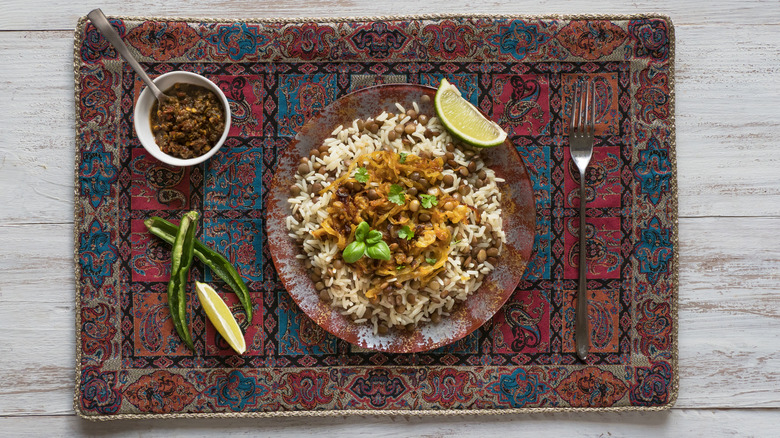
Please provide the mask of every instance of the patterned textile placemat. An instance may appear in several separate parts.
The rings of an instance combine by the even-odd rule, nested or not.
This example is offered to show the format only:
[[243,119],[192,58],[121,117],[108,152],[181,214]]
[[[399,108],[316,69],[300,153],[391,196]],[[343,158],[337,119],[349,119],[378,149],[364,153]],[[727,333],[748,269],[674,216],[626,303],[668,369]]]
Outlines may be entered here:
[[[206,163],[188,168],[169,168],[145,153],[133,130],[133,106],[142,82],[84,17],[76,25],[74,54],[76,114],[75,201],[75,255],[77,352],[75,410],[88,419],[206,416],[513,413],[526,411],[664,409],[675,403],[678,385],[677,350],[677,198],[674,109],[674,29],[664,16],[474,16],[232,20],[125,17],[110,20],[152,76],[175,70],[195,71],[216,81],[230,100],[234,120],[225,146]],[[452,345],[418,354],[391,354],[361,350],[324,332],[299,310],[280,283],[269,254],[264,223],[264,200],[277,158],[308,118],[345,93],[379,83],[404,82],[436,86],[443,77],[457,85],[465,97],[504,127],[531,172],[536,201],[537,233],[528,270],[507,305],[483,327]],[[147,233],[142,220],[155,215],[174,221],[191,208],[202,213],[197,238],[228,256],[252,290],[255,315],[249,324],[234,293],[197,261],[191,279],[204,279],[222,292],[246,329],[247,353],[237,357],[217,334],[192,294],[189,304],[196,354],[181,345],[170,320],[165,290],[169,276],[169,246]],[[585,364],[574,353],[574,292],[577,288],[578,173],[569,156],[566,132],[573,82],[582,76],[596,82],[597,134],[594,157],[588,172],[588,259],[592,354]]]

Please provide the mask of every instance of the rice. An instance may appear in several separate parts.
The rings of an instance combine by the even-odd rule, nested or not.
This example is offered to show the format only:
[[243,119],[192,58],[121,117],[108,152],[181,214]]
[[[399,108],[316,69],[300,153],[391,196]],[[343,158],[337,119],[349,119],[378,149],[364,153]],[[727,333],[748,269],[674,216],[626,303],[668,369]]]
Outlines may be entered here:
[[[347,126],[338,126],[322,144],[326,152],[302,158],[288,202],[293,213],[286,220],[289,235],[300,243],[305,262],[321,298],[356,323],[371,325],[375,334],[386,334],[390,328],[412,329],[428,322],[438,322],[452,313],[457,305],[465,300],[481,286],[483,280],[494,268],[505,240],[501,214],[501,194],[497,184],[503,182],[482,160],[477,151],[461,145],[453,148],[454,141],[435,116],[429,117],[426,124],[414,122],[417,129],[411,134],[400,135],[393,142],[388,137],[397,124],[404,125],[413,119],[400,104],[396,104],[399,111],[396,115],[384,112],[372,120],[355,120]],[[311,235],[328,216],[327,209],[333,197],[331,190],[318,195],[314,189],[326,187],[345,172],[356,157],[383,149],[433,157],[444,157],[449,151],[454,157],[456,168],[446,167],[441,174],[452,175],[453,183],[450,187],[438,186],[445,193],[453,194],[464,183],[470,187],[469,193],[461,194],[461,203],[473,207],[467,220],[449,226],[454,237],[444,270],[426,285],[410,280],[395,284],[393,293],[382,293],[373,303],[365,294],[372,285],[372,276],[360,275],[341,259],[341,252],[335,241],[319,239]],[[466,167],[473,162],[471,171],[464,177],[457,171],[462,166]],[[371,122],[378,124],[375,134],[365,127]],[[392,283],[397,279],[382,277],[380,281]],[[414,102],[414,113],[419,113],[419,106]]]

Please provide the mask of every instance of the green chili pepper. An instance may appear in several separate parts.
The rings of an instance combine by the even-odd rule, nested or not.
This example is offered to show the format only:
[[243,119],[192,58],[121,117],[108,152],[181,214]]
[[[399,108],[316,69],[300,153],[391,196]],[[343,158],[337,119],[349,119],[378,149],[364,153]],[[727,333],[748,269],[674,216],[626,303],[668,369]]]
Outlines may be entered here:
[[172,246],[171,258],[172,262],[171,273],[171,278],[168,284],[167,292],[172,319],[179,335],[190,349],[195,350],[189,327],[187,323],[186,292],[187,280],[192,261],[194,250],[194,235],[196,226],[195,222],[198,218],[198,212],[190,211],[183,216]]
[[[239,299],[246,313],[248,322],[252,321],[252,305],[250,295],[247,287],[242,278],[230,262],[222,255],[208,247],[197,239],[194,239],[194,254],[203,264],[207,266],[218,276],[232,289]],[[144,222],[149,231],[156,236],[172,245],[179,228],[179,227],[159,217],[152,217],[144,221]]]

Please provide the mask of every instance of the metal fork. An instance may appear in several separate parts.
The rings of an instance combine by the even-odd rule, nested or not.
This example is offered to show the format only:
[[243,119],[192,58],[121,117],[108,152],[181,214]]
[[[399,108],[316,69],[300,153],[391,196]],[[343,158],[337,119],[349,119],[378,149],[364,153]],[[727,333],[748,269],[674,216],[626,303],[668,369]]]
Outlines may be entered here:
[[593,83],[579,81],[575,87],[572,103],[572,111],[569,129],[570,154],[580,172],[580,204],[579,213],[580,217],[579,240],[579,283],[577,297],[575,332],[576,351],[579,358],[584,361],[587,359],[590,341],[590,332],[588,318],[587,274],[586,245],[586,224],[587,218],[586,209],[585,173],[591,159],[593,150],[595,123],[595,91]]

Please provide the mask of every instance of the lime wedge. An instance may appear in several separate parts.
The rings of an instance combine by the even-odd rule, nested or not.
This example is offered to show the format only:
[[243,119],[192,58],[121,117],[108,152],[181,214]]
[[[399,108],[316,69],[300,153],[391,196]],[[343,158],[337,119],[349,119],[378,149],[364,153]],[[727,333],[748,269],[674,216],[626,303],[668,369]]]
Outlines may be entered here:
[[239,354],[243,354],[246,350],[245,340],[238,324],[235,318],[226,304],[222,299],[210,285],[196,281],[195,286],[198,297],[205,311],[207,316],[217,330],[233,349]]
[[500,144],[505,141],[507,134],[499,125],[483,116],[481,112],[473,105],[462,97],[458,89],[449,83],[446,79],[442,79],[436,94],[434,103],[436,112],[443,125],[450,133],[464,142],[477,147],[492,147]]

